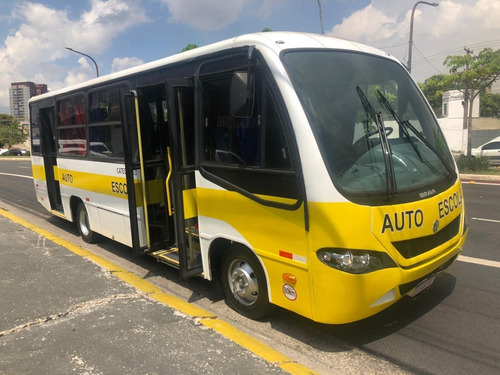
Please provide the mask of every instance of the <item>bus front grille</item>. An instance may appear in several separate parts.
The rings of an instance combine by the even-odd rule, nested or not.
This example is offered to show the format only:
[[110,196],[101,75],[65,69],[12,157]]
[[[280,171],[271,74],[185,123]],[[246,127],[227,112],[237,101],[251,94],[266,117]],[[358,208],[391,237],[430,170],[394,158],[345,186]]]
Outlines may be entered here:
[[393,242],[391,243],[406,260],[422,254],[448,241],[457,235],[459,231],[461,214],[459,215],[449,224],[433,235],[426,236],[413,239]]

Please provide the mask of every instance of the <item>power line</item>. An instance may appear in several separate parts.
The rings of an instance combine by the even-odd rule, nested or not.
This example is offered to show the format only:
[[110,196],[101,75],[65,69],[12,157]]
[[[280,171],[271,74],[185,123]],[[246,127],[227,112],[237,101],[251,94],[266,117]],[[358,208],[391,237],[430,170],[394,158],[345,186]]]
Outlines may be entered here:
[[[429,62],[435,62],[441,60],[445,60],[443,59],[450,55],[458,54],[463,51],[463,46],[455,48],[449,50],[443,51],[439,53],[428,56],[421,55],[424,57],[415,61],[414,66],[423,65]],[[493,47],[500,46],[500,39],[496,39],[498,40],[494,40],[469,44],[468,44],[471,48],[478,47],[476,48],[486,47],[495,48]]]
[[373,47],[380,49],[386,49],[398,47],[402,46],[406,46],[409,44],[406,42],[404,43],[393,45],[380,47],[376,46]]
[[428,63],[440,74],[445,74],[437,68],[428,60],[427,59],[418,48],[415,44],[414,42],[413,45],[413,46],[419,53],[427,62]]
[[[454,55],[463,54],[463,46],[457,47],[426,56],[420,51],[414,43],[412,44],[419,53],[421,57],[415,60],[412,64],[415,67],[422,66],[428,64],[435,70],[440,74],[446,74],[440,69],[436,67],[433,63],[445,61],[444,60],[447,56]],[[495,40],[484,41],[470,44],[466,44],[471,48],[484,48],[489,47],[493,49],[500,47],[500,39],[493,39]],[[406,43],[397,44],[388,46],[376,47],[377,48],[383,50],[405,46],[408,44]],[[403,60],[407,57],[407,50],[405,49]]]

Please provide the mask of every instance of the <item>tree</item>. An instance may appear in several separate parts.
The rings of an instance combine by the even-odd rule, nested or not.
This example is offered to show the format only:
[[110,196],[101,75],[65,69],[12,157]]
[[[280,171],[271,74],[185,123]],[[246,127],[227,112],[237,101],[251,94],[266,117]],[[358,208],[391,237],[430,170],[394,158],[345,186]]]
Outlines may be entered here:
[[5,114],[0,114],[0,147],[4,147],[5,144],[11,145],[23,143],[27,138],[28,135],[24,133],[24,132],[20,126],[20,123],[13,117],[9,115]]
[[446,75],[440,74],[428,78],[423,83],[419,83],[419,86],[423,92],[429,102],[435,113],[439,113],[441,110],[443,93],[451,89],[450,85],[446,81]]
[[493,117],[500,118],[500,94],[493,94],[484,92],[486,93],[481,93],[480,108],[480,117]]
[[467,156],[471,156],[471,132],[473,103],[475,98],[478,94],[497,80],[500,76],[500,50],[494,51],[490,48],[484,48],[478,55],[474,55],[472,51],[465,49],[467,54],[459,56],[448,56],[443,63],[450,69],[450,74],[446,78],[446,83],[464,94],[464,129],[467,129]]
[[183,52],[198,48],[199,46],[196,44],[188,44],[187,46],[183,48],[181,52]]

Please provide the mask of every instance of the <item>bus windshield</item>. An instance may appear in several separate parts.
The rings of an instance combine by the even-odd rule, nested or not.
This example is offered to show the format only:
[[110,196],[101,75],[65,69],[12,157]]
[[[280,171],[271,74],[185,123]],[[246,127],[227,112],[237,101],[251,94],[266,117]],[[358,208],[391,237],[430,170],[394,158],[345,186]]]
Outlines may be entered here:
[[285,52],[283,61],[307,116],[332,180],[347,199],[364,204],[385,204],[388,200],[406,202],[436,194],[450,187],[456,178],[452,156],[447,147],[443,134],[423,97],[403,67],[390,59],[353,52],[326,50],[302,50]]

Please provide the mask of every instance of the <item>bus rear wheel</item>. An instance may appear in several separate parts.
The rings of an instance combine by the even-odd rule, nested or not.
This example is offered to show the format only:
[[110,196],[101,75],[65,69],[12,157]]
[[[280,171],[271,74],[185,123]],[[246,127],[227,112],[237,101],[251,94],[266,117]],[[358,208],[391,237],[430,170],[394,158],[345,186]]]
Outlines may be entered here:
[[253,319],[258,319],[263,317],[271,311],[264,272],[256,256],[248,250],[241,246],[233,245],[228,248],[223,259],[221,281],[226,299],[227,304],[234,310],[247,317]]
[[76,222],[79,233],[82,238],[85,242],[92,244],[98,242],[98,234],[91,230],[89,223],[88,214],[84,204],[80,202],[77,207],[76,214]]

